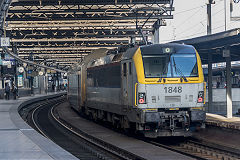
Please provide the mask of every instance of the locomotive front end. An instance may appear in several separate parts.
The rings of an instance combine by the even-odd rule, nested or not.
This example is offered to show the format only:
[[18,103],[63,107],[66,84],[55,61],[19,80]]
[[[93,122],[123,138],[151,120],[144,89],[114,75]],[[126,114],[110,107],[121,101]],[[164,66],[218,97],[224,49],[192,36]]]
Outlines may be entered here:
[[204,126],[205,112],[203,107],[205,102],[205,96],[206,92],[201,62],[199,55],[193,47],[188,45],[172,44],[168,44],[164,45],[153,45],[140,47],[135,54],[133,58],[135,64],[138,82],[135,85],[135,107],[141,110],[141,123],[137,124],[137,129],[143,132],[146,137],[171,136],[187,136],[191,135],[191,131],[195,130],[198,127]]

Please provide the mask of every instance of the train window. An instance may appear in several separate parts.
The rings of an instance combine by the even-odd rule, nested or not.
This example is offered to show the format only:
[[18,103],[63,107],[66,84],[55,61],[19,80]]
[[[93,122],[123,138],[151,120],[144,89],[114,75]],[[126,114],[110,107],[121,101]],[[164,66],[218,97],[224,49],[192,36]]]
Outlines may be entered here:
[[163,56],[144,56],[143,59],[144,67],[145,77],[148,78],[165,77],[171,77],[171,70],[170,61],[170,57],[166,55],[161,55]]
[[127,74],[127,67],[125,62],[123,65],[123,76],[126,76]]
[[198,75],[198,71],[196,55],[194,54],[173,54],[171,60],[172,60],[173,72],[173,76],[176,77],[180,77],[184,75],[184,76],[189,77],[197,77]]
[[153,78],[164,77],[168,78],[175,77],[180,77],[184,76],[189,77],[197,77],[198,75],[198,70],[197,63],[196,54],[186,53],[179,53],[175,54],[167,55],[155,56],[157,55],[149,56],[143,56],[143,60],[145,76],[147,78]]
[[88,73],[87,81],[88,85],[92,86],[93,87],[103,87],[120,88],[121,86],[121,65],[119,62],[119,64],[107,66],[102,67],[98,67],[86,70],[89,74]]
[[132,73],[132,65],[130,61],[129,63],[129,75],[133,74]]

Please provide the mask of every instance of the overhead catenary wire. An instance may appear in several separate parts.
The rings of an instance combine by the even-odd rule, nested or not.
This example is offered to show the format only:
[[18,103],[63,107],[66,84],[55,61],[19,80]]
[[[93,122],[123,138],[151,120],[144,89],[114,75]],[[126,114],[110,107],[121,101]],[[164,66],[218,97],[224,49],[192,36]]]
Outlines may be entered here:
[[[200,34],[207,32],[205,30],[204,32],[200,32],[190,35],[183,37],[178,37],[181,39],[182,38],[186,38]],[[226,25],[222,25],[217,27],[216,27],[211,30],[215,30],[225,26]],[[234,23],[235,22],[231,22],[230,24]]]
[[176,28],[181,28],[183,25],[184,24],[189,21],[190,21],[192,17],[193,17],[198,13],[199,13],[200,10],[204,8],[201,8],[199,9],[188,17],[184,19],[185,20],[181,23],[176,25],[178,27]]
[[[201,23],[208,20],[206,19],[208,18],[203,18],[205,19],[200,20],[200,22],[196,23],[190,27],[189,26],[186,30],[185,28],[184,31],[182,30],[178,31],[182,33],[189,32],[189,28],[190,29],[197,27],[199,23]],[[217,12],[212,15],[214,17],[215,16],[222,11],[223,11],[222,8],[221,10]],[[212,7],[213,8],[214,8],[220,4],[220,3],[217,4]],[[192,17],[194,16],[190,16],[188,19],[188,21],[189,21],[191,17]],[[180,27],[177,27],[178,30]]]
[[[190,31],[195,28],[199,26],[198,24],[203,22],[207,20],[205,17],[204,19],[203,19],[199,22],[198,23],[191,26],[186,29],[184,30],[186,31],[183,31],[179,34],[182,34]],[[222,12],[224,11],[222,9],[220,10],[211,16],[213,16],[213,17]],[[180,31],[179,30],[179,32],[180,32]]]
[[194,10],[205,6],[206,5],[203,5],[193,8],[181,11],[175,13],[174,15],[176,15],[180,14]]
[[[179,37],[179,39],[187,39],[192,37],[193,36],[199,35],[207,32],[205,31],[201,32],[199,32],[186,36]],[[212,29],[213,31],[220,28],[225,26],[226,25],[222,25],[217,27],[216,27]],[[175,39],[170,39],[166,40],[162,40],[162,42],[165,42],[163,43],[172,41]],[[237,23],[233,21],[234,22],[230,22],[229,25],[234,24],[232,23]]]
[[[202,19],[200,22],[193,24],[195,25],[192,25],[189,27],[183,30],[177,31],[179,28],[180,27],[173,27],[176,28],[176,31],[174,31],[178,33],[175,35],[178,35],[177,38],[178,39],[189,37],[203,33],[207,32],[205,31],[204,31],[196,33],[194,32],[195,33],[190,35],[184,36],[180,36],[183,35],[185,33],[190,31],[196,28],[197,27],[199,27],[199,24],[203,24],[200,26],[204,26],[203,23],[205,21],[207,21],[207,19],[206,18]],[[218,15],[218,14],[223,12],[224,10],[221,9],[217,11],[212,15],[213,17]],[[175,38],[171,38],[171,39],[161,41],[164,42],[171,41],[175,40]],[[222,3],[219,3],[215,5],[214,4],[213,8],[221,4]],[[214,28],[215,30],[223,26],[219,26]],[[196,12],[195,12],[189,17],[193,17]],[[220,0],[218,2],[222,1],[221,2],[224,0]],[[220,22],[221,21],[217,21],[216,23]],[[199,7],[194,7],[197,8],[201,8]],[[189,19],[188,21],[192,19],[188,18]],[[202,29],[198,29],[198,31],[200,30]],[[183,24],[186,22],[181,23]],[[199,11],[198,9],[197,13]]]

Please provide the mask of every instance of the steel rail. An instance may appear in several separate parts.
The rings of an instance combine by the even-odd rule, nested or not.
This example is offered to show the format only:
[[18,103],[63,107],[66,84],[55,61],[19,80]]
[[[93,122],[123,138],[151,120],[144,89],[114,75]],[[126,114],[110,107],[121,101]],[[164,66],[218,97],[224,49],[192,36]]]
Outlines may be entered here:
[[[109,148],[98,143],[93,141],[85,136],[75,131],[70,127],[69,127],[60,121],[58,119],[54,114],[54,108],[62,102],[59,102],[59,101],[51,107],[49,116],[50,114],[49,121],[51,116],[55,122],[53,123],[59,124],[65,129],[69,131],[75,135],[79,138],[93,146],[95,146],[101,150],[102,151],[104,151],[109,154],[109,153],[115,157],[115,158],[122,159],[130,160],[131,159],[137,159],[141,160],[142,158],[137,157],[139,156],[134,156],[137,158],[128,158],[128,157],[121,154],[110,149]],[[37,119],[36,118],[37,116],[35,115],[40,113],[37,113],[37,111],[43,109],[43,107],[47,107],[53,103],[54,101],[54,100],[44,103],[43,101],[43,104],[39,104],[31,113],[31,121],[32,121],[34,126],[42,135],[51,140],[53,140],[54,139],[50,137],[47,135],[48,131],[45,135],[45,131],[42,131],[45,129],[41,129],[42,127],[37,123],[39,123]],[[98,154],[99,157],[105,156],[103,155],[99,156]],[[85,142],[84,144],[86,144]],[[129,153],[128,154],[129,156]]]
[[[102,142],[96,138],[86,134],[87,133],[82,132],[82,133],[75,131],[71,125],[71,127],[64,123],[58,118],[56,117],[54,113],[53,113],[55,108],[53,107],[52,106],[51,113],[52,115],[55,120],[61,125],[65,128],[69,130],[69,131],[83,139],[91,144],[96,146],[122,159],[130,160],[131,159],[144,160],[144,158],[140,157],[129,152],[121,149],[116,146],[114,146],[105,142]],[[119,150],[121,152],[119,152],[115,150]],[[106,145],[103,145],[104,144]]]
[[235,160],[240,159],[240,154],[222,149],[220,148],[209,145],[196,142],[191,140],[186,140],[188,141],[175,145],[170,145],[162,144],[158,142],[150,141],[148,143],[174,151],[191,157],[202,160],[216,159],[220,159],[225,160],[225,159],[230,160]]
[[32,114],[31,118],[32,116],[32,121],[34,125],[41,134],[45,137],[49,139],[51,138],[49,137],[41,130],[39,125],[38,124],[36,120],[35,122],[35,117],[34,117],[36,113],[36,111],[42,107],[41,103],[40,105],[33,110]]

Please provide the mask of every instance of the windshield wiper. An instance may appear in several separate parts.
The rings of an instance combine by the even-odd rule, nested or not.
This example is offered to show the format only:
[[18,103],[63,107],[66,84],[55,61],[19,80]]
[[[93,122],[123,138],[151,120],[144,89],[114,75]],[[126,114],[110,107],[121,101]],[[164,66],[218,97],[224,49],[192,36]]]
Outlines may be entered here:
[[175,72],[178,72],[181,76],[182,80],[183,78],[185,82],[188,82],[187,78],[186,78],[182,72],[177,66],[175,60],[174,56],[173,58],[172,56],[175,70]]
[[[168,65],[169,65],[170,61],[170,57],[172,56],[168,56],[168,64],[167,62],[163,69],[163,71],[162,71],[159,79],[158,82],[161,82],[163,78],[163,75],[166,70]],[[165,79],[164,78],[164,80],[165,80]],[[164,82],[165,84],[165,81]]]

